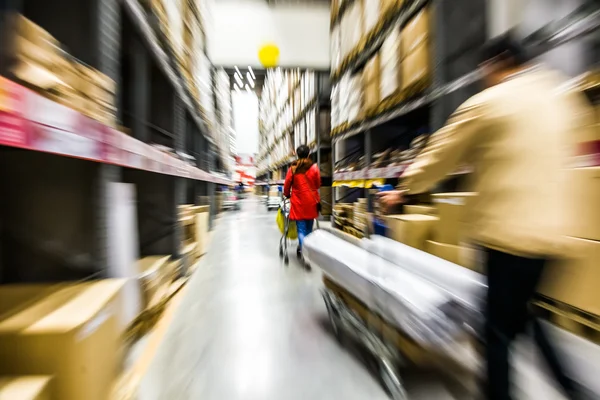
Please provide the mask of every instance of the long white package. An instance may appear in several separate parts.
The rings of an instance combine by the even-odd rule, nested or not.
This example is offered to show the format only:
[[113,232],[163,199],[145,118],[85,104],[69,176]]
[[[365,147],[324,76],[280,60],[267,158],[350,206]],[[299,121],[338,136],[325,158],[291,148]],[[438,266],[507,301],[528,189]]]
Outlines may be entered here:
[[361,242],[362,246],[370,252],[379,256],[439,286],[445,290],[457,301],[472,309],[479,309],[483,301],[487,287],[485,276],[478,273],[422,251],[382,236],[375,235],[368,239]]
[[464,333],[465,324],[470,323],[472,316],[468,309],[454,300],[447,290],[385,259],[324,230],[317,230],[307,237],[304,244],[304,255],[311,264],[322,269],[329,278],[355,296],[371,309],[383,316],[387,321],[424,345],[436,346],[451,343]]

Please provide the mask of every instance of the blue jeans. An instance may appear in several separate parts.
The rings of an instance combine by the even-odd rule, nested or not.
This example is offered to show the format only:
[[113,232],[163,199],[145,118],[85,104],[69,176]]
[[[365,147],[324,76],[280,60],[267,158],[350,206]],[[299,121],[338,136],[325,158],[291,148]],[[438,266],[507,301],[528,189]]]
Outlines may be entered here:
[[314,220],[310,219],[312,220],[300,220],[296,221],[299,245],[298,247],[301,251],[303,245],[304,239],[307,235],[311,233],[313,229]]

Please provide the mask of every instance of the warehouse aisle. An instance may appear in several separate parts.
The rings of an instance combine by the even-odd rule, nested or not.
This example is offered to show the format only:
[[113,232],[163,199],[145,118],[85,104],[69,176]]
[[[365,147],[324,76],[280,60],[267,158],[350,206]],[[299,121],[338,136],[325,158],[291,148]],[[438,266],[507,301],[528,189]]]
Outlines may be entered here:
[[[318,272],[306,273],[298,267],[292,248],[290,267],[286,269],[277,256],[279,232],[274,221],[275,213],[266,211],[255,197],[243,202],[241,211],[226,213],[218,221],[209,252],[188,284],[187,290],[155,358],[142,382],[139,399],[144,400],[221,400],[388,399],[377,379],[368,369],[357,353],[339,345],[330,332],[325,308],[319,293],[320,277]],[[540,368],[531,367],[539,362],[529,342],[519,344],[517,364],[519,371],[515,387],[522,399],[562,399]],[[411,399],[469,399],[459,385],[429,372],[423,372],[404,377]],[[559,338],[563,348],[578,367],[578,376],[588,376],[587,383],[592,382],[600,364],[600,347],[586,344],[564,332]]]
[[[142,384],[139,397],[144,400],[172,399],[233,400],[352,399],[388,399],[378,382],[357,357],[340,346],[329,332],[326,312],[318,290],[318,273],[306,273],[299,268],[293,255],[288,269],[284,268],[277,255],[279,232],[274,221],[275,212],[267,213],[255,197],[244,201],[240,212],[227,213],[220,218],[209,253],[188,285],[187,292],[163,343]],[[428,383],[425,388],[430,395],[422,398],[450,399],[439,392],[435,385]]]

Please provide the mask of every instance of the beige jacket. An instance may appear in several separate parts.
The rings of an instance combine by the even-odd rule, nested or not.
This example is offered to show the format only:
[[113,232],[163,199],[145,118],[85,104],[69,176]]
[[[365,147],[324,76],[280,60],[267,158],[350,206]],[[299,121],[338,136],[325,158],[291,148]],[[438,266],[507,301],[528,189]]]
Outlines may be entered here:
[[569,201],[561,181],[572,146],[578,138],[590,134],[584,130],[593,128],[593,110],[582,94],[565,88],[565,79],[555,72],[538,67],[513,76],[503,82],[472,97],[459,107],[442,129],[432,135],[427,146],[403,175],[402,184],[412,193],[421,193],[432,189],[436,183],[462,165],[471,165],[475,170],[468,178],[468,191],[478,192],[478,196],[468,199],[464,226],[466,238],[478,244],[514,254],[528,256],[550,256],[563,254],[567,250],[562,245],[561,234],[565,232],[565,210]]

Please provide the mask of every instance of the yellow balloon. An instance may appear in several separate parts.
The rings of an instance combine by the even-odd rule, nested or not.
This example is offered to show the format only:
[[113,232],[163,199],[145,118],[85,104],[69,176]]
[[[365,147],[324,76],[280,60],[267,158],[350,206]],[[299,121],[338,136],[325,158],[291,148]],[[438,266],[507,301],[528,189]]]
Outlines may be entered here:
[[274,43],[270,43],[264,45],[260,48],[258,53],[259,59],[262,65],[266,68],[273,68],[277,66],[279,57],[279,49]]

